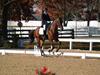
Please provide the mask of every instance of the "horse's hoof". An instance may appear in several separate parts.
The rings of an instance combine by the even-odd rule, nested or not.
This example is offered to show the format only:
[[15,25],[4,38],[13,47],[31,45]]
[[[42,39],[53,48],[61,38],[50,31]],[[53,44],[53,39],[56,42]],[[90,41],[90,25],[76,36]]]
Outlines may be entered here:
[[45,56],[45,54],[43,53],[41,53],[41,56]]
[[55,55],[55,52],[53,52],[53,55]]
[[57,54],[57,56],[63,56],[63,52],[59,53],[61,54]]
[[63,56],[63,54],[65,53],[61,52]]
[[52,50],[48,50],[49,54],[51,51]]
[[58,52],[60,50],[58,49],[55,51]]

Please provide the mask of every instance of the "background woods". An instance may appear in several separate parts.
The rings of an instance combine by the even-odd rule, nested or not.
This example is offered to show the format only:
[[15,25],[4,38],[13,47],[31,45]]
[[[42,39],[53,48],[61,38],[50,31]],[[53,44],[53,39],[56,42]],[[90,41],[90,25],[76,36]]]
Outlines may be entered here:
[[88,27],[89,25],[89,21],[92,20],[96,20],[100,21],[100,0],[0,0],[0,24],[2,24],[2,26],[0,26],[3,31],[4,37],[5,37],[8,35],[6,34],[7,30],[7,21],[10,20],[16,21],[25,20],[27,21],[32,20],[41,20],[41,15],[42,11],[44,8],[48,8],[48,12],[51,19],[52,20],[53,20],[59,17],[62,17],[64,21],[64,25],[66,26],[68,22],[65,25],[65,21],[74,20],[87,20],[88,22]]
[[64,17],[64,19],[71,20],[75,20],[77,16],[78,21],[79,20],[84,20],[88,19],[88,18],[91,12],[92,16],[91,14],[90,19],[97,19],[98,14],[100,11],[99,4],[99,0],[1,0],[1,7],[2,5],[1,9],[5,7],[5,6],[9,6],[8,11],[7,11],[9,15],[7,19],[12,20],[13,20],[17,21],[22,19],[25,20],[40,20],[41,18],[41,10],[45,8],[48,8],[49,14],[51,18],[51,19],[55,20],[54,19],[60,16]]

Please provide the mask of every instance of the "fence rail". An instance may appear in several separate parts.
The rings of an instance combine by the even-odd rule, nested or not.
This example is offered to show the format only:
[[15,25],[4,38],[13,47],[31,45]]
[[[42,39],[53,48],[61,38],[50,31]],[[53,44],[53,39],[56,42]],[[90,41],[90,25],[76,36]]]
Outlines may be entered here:
[[[41,56],[40,50],[33,49],[35,50],[31,49],[33,50],[23,49],[24,50],[18,49],[11,49],[13,50],[9,49],[0,49],[0,53],[3,55],[5,55],[7,53],[8,55],[8,53],[12,54],[10,53],[19,54],[32,54],[36,56]],[[92,58],[99,58],[100,60],[100,54],[94,53],[84,53],[70,52],[65,52],[61,55],[64,56],[68,56],[72,57],[70,56],[75,57],[81,57],[81,59]],[[53,53],[51,54],[48,53],[50,52],[45,51],[43,52],[47,55],[51,55],[52,57]],[[61,54],[61,52],[55,52],[56,56],[57,55]]]
[[77,37],[84,36],[100,36],[100,27],[83,27],[75,29],[75,30],[74,33],[75,31],[75,36],[79,36]]
[[[28,37],[30,30],[7,30],[7,37],[8,39],[12,39],[16,37],[19,39],[29,39],[29,35]],[[60,31],[62,30],[58,30],[58,35],[59,33],[58,37],[61,38],[73,38],[74,40],[74,30],[72,29],[63,29],[65,30]]]
[[72,50],[73,41],[74,42],[85,42],[89,43],[89,50],[92,51],[93,45],[94,42],[99,43],[100,43],[100,39],[58,39],[61,41],[65,42],[69,42],[69,49]]
[[60,30],[58,31],[59,35],[58,34],[59,38],[70,38],[74,39],[74,29],[65,29],[61,31]]

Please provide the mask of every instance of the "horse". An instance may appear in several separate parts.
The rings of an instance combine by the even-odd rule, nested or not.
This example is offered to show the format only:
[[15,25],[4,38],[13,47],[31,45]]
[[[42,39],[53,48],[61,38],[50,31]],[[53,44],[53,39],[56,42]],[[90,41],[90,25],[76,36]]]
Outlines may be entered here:
[[[63,30],[62,22],[62,18],[58,18],[54,20],[51,24],[52,25],[49,25],[47,29],[47,33],[48,39],[51,45],[51,49],[48,51],[49,53],[53,51],[54,47],[54,46],[53,42],[56,41],[54,42],[58,42],[58,44],[59,44],[57,49],[56,52],[58,52],[60,47],[61,42],[59,42],[58,37],[58,28],[62,29]],[[43,45],[45,40],[44,36],[39,34],[39,29],[42,27],[37,27],[35,30],[31,31],[30,35],[31,37],[30,36],[31,42],[32,44],[33,41],[33,37],[36,39],[38,46],[39,47],[41,52],[41,56],[45,55],[43,49]]]

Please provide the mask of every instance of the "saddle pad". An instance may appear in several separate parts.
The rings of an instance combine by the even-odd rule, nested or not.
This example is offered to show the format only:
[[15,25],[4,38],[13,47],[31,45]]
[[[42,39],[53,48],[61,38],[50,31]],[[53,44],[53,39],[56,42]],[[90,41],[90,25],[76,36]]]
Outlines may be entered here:
[[39,33],[40,35],[44,35],[44,28],[40,28],[39,31]]
[[46,27],[44,24],[43,27],[44,31]]

